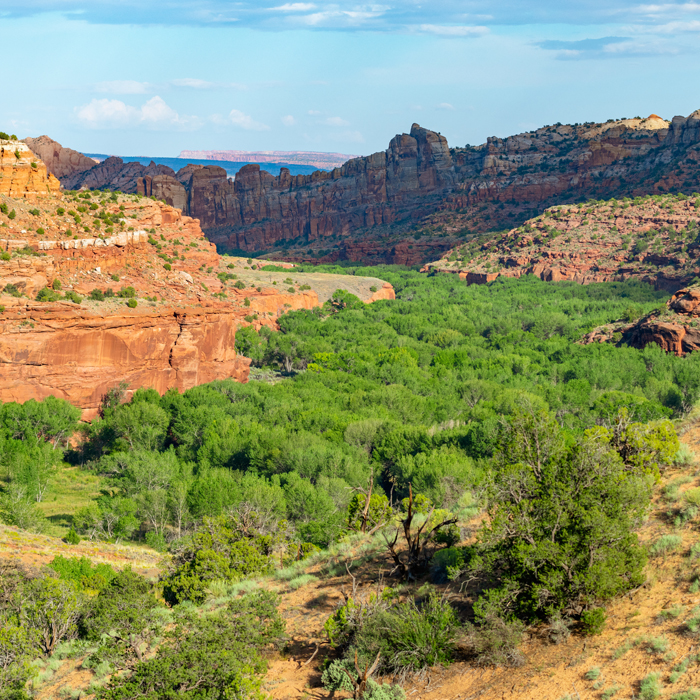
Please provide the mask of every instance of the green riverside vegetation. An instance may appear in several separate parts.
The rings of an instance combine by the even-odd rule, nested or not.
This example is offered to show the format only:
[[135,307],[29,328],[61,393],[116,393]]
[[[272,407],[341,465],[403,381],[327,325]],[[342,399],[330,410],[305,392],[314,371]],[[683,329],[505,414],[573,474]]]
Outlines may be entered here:
[[[254,362],[249,384],[221,380],[180,393],[139,389],[125,402],[127,385],[116,386],[103,397],[99,420],[78,427],[78,410],[57,399],[0,406],[0,452],[4,478],[0,512],[5,523],[33,531],[46,525],[40,508],[63,461],[102,479],[102,495],[74,512],[68,540],[140,541],[172,555],[172,564],[154,585],[133,574],[61,558],[34,578],[11,566],[2,571],[0,650],[13,649],[13,662],[4,669],[2,698],[22,698],[36,655],[50,656],[60,644],[81,644],[103,676],[122,669],[96,690],[99,698],[258,698],[264,647],[282,640],[283,626],[271,594],[250,593],[211,610],[212,593],[283,569],[302,582],[300,566],[359,532],[379,539],[395,566],[390,585],[370,593],[353,593],[326,623],[327,637],[339,656],[322,674],[329,690],[343,688],[366,700],[402,699],[402,689],[373,681],[372,672],[404,678],[436,663],[450,663],[460,638],[483,663],[520,663],[518,644],[525,624],[552,619],[568,634],[567,620],[578,619],[585,634],[598,634],[605,625],[604,601],[641,584],[646,557],[634,531],[646,515],[660,470],[681,453],[672,420],[684,417],[700,397],[700,358],[668,355],[655,345],[643,350],[577,342],[591,328],[660,307],[668,296],[636,281],[582,286],[527,278],[469,287],[453,275],[429,276],[399,268],[331,268],[327,271],[379,277],[393,283],[398,299],[367,304],[340,290],[322,308],[288,313],[279,320],[280,332],[238,328],[235,348]],[[450,580],[461,582],[465,604],[457,610],[432,587]],[[468,546],[461,527],[484,511],[488,515]],[[407,595],[397,584],[427,583],[429,590]]]

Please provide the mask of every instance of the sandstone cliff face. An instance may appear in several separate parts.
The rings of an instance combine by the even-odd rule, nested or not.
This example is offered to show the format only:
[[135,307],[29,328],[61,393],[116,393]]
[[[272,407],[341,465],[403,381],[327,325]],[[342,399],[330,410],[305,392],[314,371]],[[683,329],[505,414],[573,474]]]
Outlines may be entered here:
[[126,381],[133,390],[139,387],[153,387],[161,393],[172,387],[182,390],[217,379],[232,378],[238,381],[247,381],[249,360],[236,355],[234,348],[235,332],[241,313],[225,309],[167,308],[139,313],[125,308],[121,313],[104,316],[78,308],[70,302],[47,304],[10,300],[0,322],[0,365],[3,371],[0,386],[0,401],[23,401],[33,398],[40,400],[49,395],[67,399],[90,415],[98,409],[102,395],[121,381]]
[[95,161],[83,154],[69,148],[65,148],[48,136],[44,135],[36,138],[27,138],[23,140],[27,145],[44,163],[49,173],[53,174],[57,179],[62,180],[91,169],[96,165]]
[[60,183],[53,175],[47,174],[47,169],[43,162],[32,153],[24,142],[0,140],[0,195],[16,198],[33,200],[39,198],[47,197],[60,190]]
[[[503,139],[493,137],[479,147],[450,149],[443,136],[413,124],[410,134],[396,135],[386,151],[351,160],[332,171],[294,176],[284,169],[276,178],[253,164],[242,169],[231,181],[222,168],[189,166],[176,173],[164,166],[125,164],[115,157],[65,180],[66,187],[104,187],[153,195],[199,219],[207,236],[222,250],[273,251],[278,259],[329,261],[345,259],[373,262],[426,262],[455,244],[455,236],[511,227],[550,206],[582,199],[697,190],[700,177],[700,110],[687,117],[675,117],[670,123],[656,116],[600,124],[554,125]],[[437,235],[426,219],[440,214],[449,236]],[[416,233],[423,235],[419,248],[409,248]],[[405,244],[405,250],[394,250],[398,244]]]
[[530,220],[524,225],[485,241],[474,241],[451,251],[437,262],[424,266],[423,271],[458,273],[468,283],[488,283],[500,276],[517,277],[528,274],[553,282],[568,280],[583,284],[615,280],[640,279],[674,292],[700,273],[700,202],[684,196],[654,195],[633,200],[558,206],[547,209],[543,215]]
[[667,303],[667,311],[663,313],[653,313],[624,329],[623,336],[624,342],[634,347],[643,348],[652,342],[658,345],[666,351],[681,356],[700,349],[700,287],[694,286],[677,291]]
[[[123,195],[65,196],[52,187],[56,180],[46,177],[45,167],[28,152],[18,160],[12,151],[12,159],[25,163],[11,167],[11,191],[23,198],[3,197],[9,212],[0,211],[0,247],[10,258],[0,260],[0,390],[0,401],[23,401],[54,395],[68,400],[83,409],[84,418],[94,417],[104,392],[125,380],[132,391],[140,387],[152,387],[162,393],[172,387],[183,390],[224,377],[247,382],[250,360],[235,353],[235,332],[241,326],[277,328],[277,319],[289,310],[314,308],[320,304],[315,285],[327,296],[329,284],[337,288],[354,279],[343,275],[320,284],[321,275],[286,282],[287,272],[267,275],[244,259],[219,257],[213,244],[204,238],[198,221],[159,201]],[[370,297],[368,289],[380,281],[362,278],[366,301],[394,298],[391,285],[385,284]],[[64,299],[45,302],[35,301],[40,290],[44,296],[67,294]],[[128,307],[127,299],[136,300],[136,308]]]

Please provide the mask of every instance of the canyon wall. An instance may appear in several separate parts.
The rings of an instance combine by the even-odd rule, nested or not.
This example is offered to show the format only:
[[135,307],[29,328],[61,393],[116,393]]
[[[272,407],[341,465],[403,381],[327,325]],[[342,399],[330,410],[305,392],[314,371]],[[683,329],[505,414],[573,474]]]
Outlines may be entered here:
[[[109,188],[155,196],[201,220],[205,233],[221,250],[276,251],[276,257],[330,262],[341,259],[412,264],[432,259],[456,243],[447,235],[510,228],[552,205],[584,199],[675,191],[700,191],[700,109],[687,117],[676,117],[670,122],[654,115],[599,124],[553,125],[506,138],[492,137],[479,147],[449,148],[445,137],[414,124],[409,134],[396,135],[386,151],[351,160],[333,170],[293,176],[284,168],[276,178],[256,165],[247,165],[231,180],[222,167],[190,165],[176,173],[165,166],[126,164],[116,157],[63,179],[67,187]],[[450,223],[445,234],[426,229],[426,220],[439,215]]]

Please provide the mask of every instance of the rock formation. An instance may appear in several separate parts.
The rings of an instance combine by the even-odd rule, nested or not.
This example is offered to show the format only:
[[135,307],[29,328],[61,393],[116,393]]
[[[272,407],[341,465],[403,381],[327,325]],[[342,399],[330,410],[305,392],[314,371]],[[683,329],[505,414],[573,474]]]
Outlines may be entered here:
[[666,304],[666,308],[656,310],[632,323],[619,322],[594,329],[583,338],[583,344],[600,343],[610,343],[623,344],[642,349],[652,343],[659,345],[663,350],[681,356],[700,349],[700,285],[693,285],[677,291]]
[[468,283],[489,283],[500,276],[511,277],[533,274],[546,281],[572,280],[581,284],[634,278],[653,283],[656,287],[675,291],[700,274],[700,198],[669,195],[655,195],[623,200],[551,207],[541,215],[508,232],[496,235],[487,240],[479,239],[451,251],[440,260],[425,266],[422,270],[458,274]]
[[39,198],[47,197],[60,190],[60,184],[56,177],[48,173],[45,164],[33,154],[24,142],[0,139],[0,194],[9,197],[33,200]]
[[48,171],[60,180],[73,176],[91,169],[97,164],[94,160],[70,148],[65,148],[48,136],[44,135],[36,138],[27,138],[23,140],[31,151],[43,161]]
[[345,259],[372,262],[422,262],[434,258],[469,235],[511,227],[554,205],[590,199],[685,191],[689,193],[700,189],[700,110],[687,117],[675,117],[670,123],[654,114],[647,118],[572,125],[558,124],[502,139],[494,137],[481,146],[449,149],[443,136],[414,124],[410,133],[396,136],[385,151],[349,161],[331,171],[293,176],[284,168],[276,178],[255,165],[246,166],[231,180],[223,168],[187,166],[177,173],[164,166],[125,164],[115,157],[65,180],[66,186],[117,189],[126,192],[152,193],[199,219],[206,234],[221,250],[270,251],[279,259],[326,261]]
[[[82,408],[87,419],[95,415],[103,394],[121,381],[128,381],[131,390],[150,386],[161,392],[173,387],[182,390],[217,379],[247,380],[249,360],[235,354],[235,330],[242,325],[277,327],[277,318],[288,310],[313,308],[320,304],[315,284],[327,299],[330,287],[343,288],[344,281],[367,302],[393,298],[392,286],[377,279],[314,275],[294,274],[295,281],[287,280],[289,272],[260,272],[243,259],[219,257],[213,244],[204,238],[198,221],[161,202],[136,196],[100,194],[61,195],[58,182],[23,144],[0,144],[12,156],[2,156],[0,221],[0,401],[20,401],[52,395],[62,397]],[[159,175],[155,175],[149,186],[155,188]]]

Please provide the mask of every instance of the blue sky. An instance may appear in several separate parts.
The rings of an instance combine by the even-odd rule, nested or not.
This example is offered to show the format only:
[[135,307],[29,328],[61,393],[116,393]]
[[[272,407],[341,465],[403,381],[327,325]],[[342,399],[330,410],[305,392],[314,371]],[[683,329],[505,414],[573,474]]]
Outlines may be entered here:
[[0,25],[6,69],[0,111],[0,129],[23,136],[47,135],[76,150],[134,155],[175,156],[183,149],[318,150],[365,154],[384,149],[394,134],[409,130],[413,121],[443,133],[452,145],[477,144],[492,135],[504,136],[555,122],[596,121],[656,113],[667,118],[700,109],[700,2],[647,4],[623,0],[535,1],[497,0],[456,0],[356,2],[230,2],[222,0],[0,0]]

